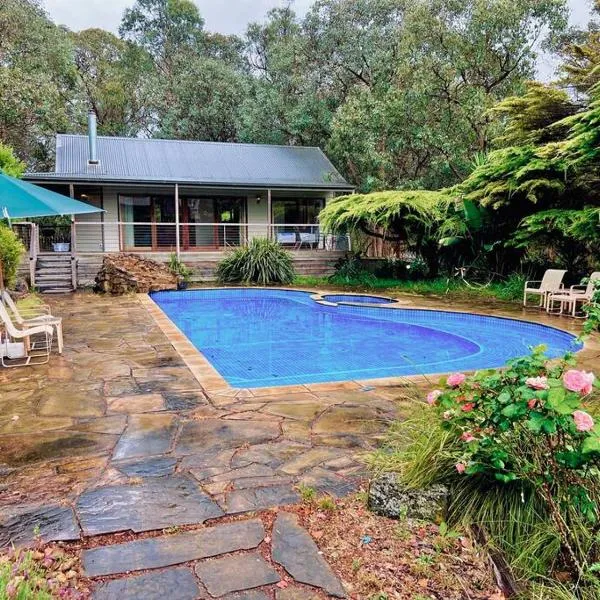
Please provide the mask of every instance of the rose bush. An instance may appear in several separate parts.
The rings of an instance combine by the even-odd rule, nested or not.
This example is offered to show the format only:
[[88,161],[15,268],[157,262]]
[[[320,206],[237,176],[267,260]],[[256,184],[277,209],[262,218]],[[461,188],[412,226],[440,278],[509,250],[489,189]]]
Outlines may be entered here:
[[[443,389],[435,390],[428,395],[428,402],[438,415],[441,425],[455,441],[452,445],[456,472],[462,477],[475,477],[515,485],[522,484],[537,491],[562,538],[565,562],[578,575],[583,574],[588,563],[599,560],[600,440],[600,422],[596,423],[587,405],[598,382],[593,374],[573,368],[574,360],[570,355],[559,361],[549,362],[544,354],[544,347],[539,347],[529,356],[509,361],[507,370],[482,371],[466,378],[463,374],[449,375]],[[572,528],[573,520],[584,519],[595,542],[583,555]]]

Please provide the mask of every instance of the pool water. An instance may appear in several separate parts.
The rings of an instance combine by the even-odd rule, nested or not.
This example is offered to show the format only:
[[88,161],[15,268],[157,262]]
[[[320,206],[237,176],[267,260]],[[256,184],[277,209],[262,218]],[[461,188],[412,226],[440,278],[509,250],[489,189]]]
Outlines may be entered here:
[[312,300],[308,292],[239,288],[155,293],[152,298],[230,385],[245,388],[353,380],[470,370],[503,366],[508,359],[527,354],[530,347],[546,343],[549,357],[557,357],[565,352],[578,350],[581,346],[572,335],[554,328],[512,319],[438,311],[342,305],[323,305]]

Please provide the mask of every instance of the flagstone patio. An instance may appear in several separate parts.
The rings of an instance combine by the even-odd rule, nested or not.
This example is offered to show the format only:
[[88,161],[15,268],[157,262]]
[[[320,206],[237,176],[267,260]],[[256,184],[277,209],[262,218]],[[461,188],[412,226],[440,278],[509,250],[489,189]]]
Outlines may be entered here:
[[[406,387],[383,384],[365,388],[355,383],[252,391],[206,392],[136,295],[116,298],[80,293],[52,299],[53,312],[64,316],[65,354],[42,367],[0,371],[0,545],[28,543],[37,527],[44,540],[70,540],[125,531],[139,533],[166,530],[161,536],[87,550],[82,557],[86,575],[100,578],[94,597],[160,598],[168,588],[171,599],[224,597],[253,599],[278,598],[344,596],[344,590],[292,513],[280,512],[274,524],[238,515],[299,503],[299,483],[338,497],[358,489],[365,475],[360,455],[378,443],[388,424],[409,401]],[[600,361],[600,347],[594,341],[580,355],[582,367],[590,369]],[[537,311],[527,311],[527,317],[577,329],[577,322],[540,316]],[[497,314],[522,315],[520,308],[506,310],[482,305],[476,308]],[[285,573],[297,583],[285,589],[276,586]],[[436,305],[419,299],[419,305]]]

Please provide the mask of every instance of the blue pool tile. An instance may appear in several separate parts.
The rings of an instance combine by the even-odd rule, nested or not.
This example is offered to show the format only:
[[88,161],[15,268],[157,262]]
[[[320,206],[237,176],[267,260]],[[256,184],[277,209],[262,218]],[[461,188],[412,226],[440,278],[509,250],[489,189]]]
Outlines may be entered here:
[[306,292],[243,288],[154,293],[151,297],[232,386],[248,388],[436,373],[503,366],[508,359],[527,354],[531,347],[544,343],[548,348],[548,357],[554,357],[582,348],[574,336],[554,328],[512,319],[439,311],[347,305],[324,305],[314,302]]

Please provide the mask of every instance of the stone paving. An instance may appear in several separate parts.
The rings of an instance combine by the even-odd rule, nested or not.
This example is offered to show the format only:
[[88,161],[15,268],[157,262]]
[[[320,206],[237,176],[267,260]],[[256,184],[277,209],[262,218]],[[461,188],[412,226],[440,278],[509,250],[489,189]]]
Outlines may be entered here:
[[[83,551],[82,560],[85,575],[98,579],[94,598],[162,598],[167,591],[171,599],[220,598],[247,600],[344,597],[343,587],[293,513],[280,508],[300,502],[299,483],[338,497],[356,490],[365,476],[360,454],[378,444],[388,424],[409,400],[410,386],[382,382],[374,387],[349,384],[280,388],[256,391],[228,389],[206,392],[137,296],[110,298],[81,293],[53,299],[53,312],[64,317],[65,353],[41,367],[0,371],[0,546],[28,543],[37,527],[45,540],[71,540],[132,530],[143,537],[117,544],[111,542]],[[582,367],[591,369],[600,358],[598,343],[592,343],[581,355]],[[487,312],[520,316],[518,307],[507,311],[481,306]],[[258,512],[276,507],[280,507],[274,522]],[[558,319],[540,318],[536,310],[526,315],[558,325]],[[294,582],[290,587],[277,586],[283,577]],[[560,324],[577,329],[577,323],[560,320]],[[419,299],[419,305],[435,305]]]

